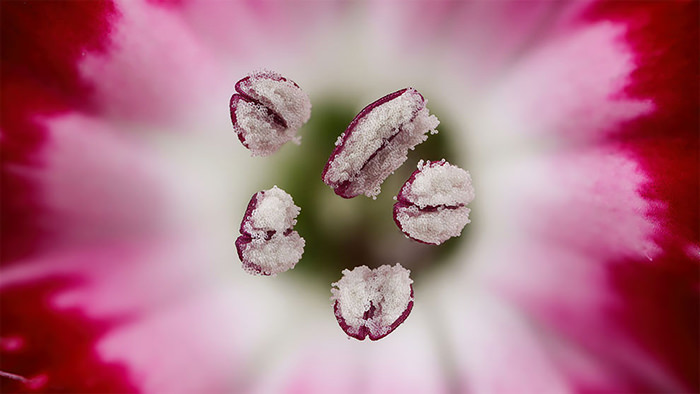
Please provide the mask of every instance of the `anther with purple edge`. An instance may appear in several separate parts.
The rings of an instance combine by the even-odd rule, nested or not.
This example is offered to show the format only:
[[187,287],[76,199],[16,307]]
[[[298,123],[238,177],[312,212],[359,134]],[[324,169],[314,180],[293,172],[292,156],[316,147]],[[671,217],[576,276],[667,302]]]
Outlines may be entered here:
[[289,140],[300,144],[300,137],[296,135],[298,131],[310,118],[311,106],[309,98],[296,83],[272,71],[261,71],[253,73],[238,81],[235,85],[236,92],[232,96],[230,102],[230,113],[233,127],[243,145],[250,150],[253,156],[267,156],[275,152]]
[[470,222],[469,215],[470,209],[466,207],[475,197],[470,174],[464,170],[443,160],[438,162],[424,162],[420,160],[417,169],[404,184],[396,198],[393,211],[394,221],[402,232],[410,238],[423,243],[438,245],[453,237],[459,236],[464,227]]
[[434,115],[430,115],[426,105],[427,101],[419,92],[412,88],[405,88],[383,97],[365,107],[353,120],[337,141],[322,174],[323,182],[332,187],[337,195],[346,198],[350,198],[363,194],[369,197],[376,197],[380,192],[380,186],[386,178],[403,164],[407,158],[408,151],[426,140],[428,132],[435,134],[439,121]]
[[240,227],[241,236],[235,241],[238,255],[243,264],[244,270],[255,275],[275,275],[293,268],[301,258],[304,250],[305,241],[297,232],[293,230],[300,208],[294,204],[292,197],[283,190],[275,186],[273,188],[254,194],[249,203]]
[[410,271],[397,264],[393,266],[385,265],[375,269],[371,269],[366,266],[360,266],[353,269],[343,271],[343,276],[339,281],[332,284],[332,297],[334,312],[340,326],[349,336],[363,341],[367,336],[373,341],[385,337],[405,321],[413,308],[414,298]]

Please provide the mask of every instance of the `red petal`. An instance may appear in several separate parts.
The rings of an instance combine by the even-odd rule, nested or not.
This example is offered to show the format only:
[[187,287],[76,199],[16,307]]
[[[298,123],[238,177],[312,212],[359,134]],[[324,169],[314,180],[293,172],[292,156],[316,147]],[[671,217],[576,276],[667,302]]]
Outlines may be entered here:
[[74,393],[83,392],[118,393],[133,392],[137,389],[130,383],[124,368],[116,364],[107,363],[98,356],[95,350],[95,344],[110,326],[109,322],[100,322],[92,320],[79,311],[61,309],[53,303],[53,296],[59,291],[71,286],[76,282],[63,278],[51,278],[29,284],[22,284],[4,287],[1,292],[0,305],[2,312],[2,323],[0,327],[0,338],[4,341],[9,338],[14,345],[0,347],[0,370],[22,376],[31,380],[27,383],[0,377],[2,392],[59,392]]
[[70,2],[40,1],[24,2],[14,1],[4,3],[1,15],[2,61],[0,91],[2,116],[0,126],[3,140],[0,171],[3,194],[0,214],[3,231],[1,246],[3,251],[1,262],[6,263],[28,254],[35,248],[40,234],[37,220],[40,208],[36,201],[36,191],[30,182],[14,171],[16,165],[36,165],[32,154],[44,140],[43,128],[36,121],[37,116],[54,114],[74,109],[89,109],[90,88],[81,80],[76,63],[86,51],[100,51],[106,49],[111,20],[117,16],[112,2]]
[[622,132],[621,143],[633,153],[651,180],[644,191],[647,198],[661,202],[657,211],[652,213],[660,228],[657,241],[666,252],[653,262],[626,261],[612,265],[613,284],[626,302],[616,311],[617,319],[646,350],[650,352],[693,392],[700,392],[700,353],[700,300],[698,296],[698,266],[700,231],[699,199],[700,191],[698,169],[700,147],[698,131],[699,119],[698,104],[700,100],[697,87],[700,67],[698,15],[700,11],[700,2],[671,2],[603,3],[592,12],[592,18],[622,21],[628,25],[627,42],[636,53],[638,67],[626,92],[630,97],[653,98],[656,109],[651,115],[632,122]]

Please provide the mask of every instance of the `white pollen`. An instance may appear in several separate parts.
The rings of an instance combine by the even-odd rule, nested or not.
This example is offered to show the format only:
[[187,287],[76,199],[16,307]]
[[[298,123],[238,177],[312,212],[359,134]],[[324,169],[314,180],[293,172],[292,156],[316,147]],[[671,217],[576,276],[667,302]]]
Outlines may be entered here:
[[296,222],[296,218],[300,212],[300,208],[294,204],[292,197],[282,189],[276,187],[256,193],[252,198],[243,220],[241,228],[242,235],[235,242],[245,270],[250,273],[264,275],[275,275],[293,268],[301,258],[304,250],[305,241],[297,232],[292,230]]
[[[434,115],[430,115],[425,105],[427,101],[414,89],[408,88],[401,95],[380,104],[373,103],[368,106],[369,111],[356,117],[356,122],[353,128],[347,130],[336,142],[336,155],[331,160],[324,175],[324,182],[333,188],[349,180],[350,186],[343,196],[352,197],[362,194],[371,197],[380,193],[380,186],[387,177],[405,162],[408,151],[426,140],[428,131],[434,134],[440,122]],[[343,142],[343,138],[348,132],[347,139]]]
[[453,209],[439,208],[435,211],[429,212],[420,212],[417,206],[413,205],[404,208],[400,208],[396,215],[396,220],[399,221],[401,230],[411,238],[422,241],[426,243],[438,245],[451,238],[460,236],[463,229],[470,221],[469,217],[470,209],[466,207],[461,207]]
[[465,206],[475,199],[475,194],[470,174],[466,171],[443,160],[438,162],[422,161],[418,163],[417,169],[405,183],[396,199],[394,207],[394,220],[404,234],[415,240],[426,243],[438,245],[453,237],[460,236],[463,229],[470,221],[470,209]]
[[244,246],[243,252],[246,262],[244,269],[252,274],[258,274],[274,276],[279,273],[285,272],[294,267],[302,257],[305,245],[305,241],[295,230],[287,235],[277,233],[268,240],[261,238],[255,238],[249,243]]
[[288,229],[292,228],[296,223],[296,218],[301,211],[300,207],[295,205],[291,196],[283,190],[275,186],[273,188],[261,192],[256,195],[257,202],[256,207],[251,214],[250,219],[245,223],[246,231],[253,235],[257,233],[266,233],[270,231],[281,233]]
[[449,163],[444,160],[434,163],[428,162],[424,164],[422,159],[418,164],[419,171],[412,182],[405,184],[401,191],[405,198],[412,203],[422,208],[428,206],[469,204],[476,197],[469,172]]
[[341,326],[350,335],[360,339],[364,329],[371,339],[378,339],[388,334],[400,324],[410,311],[413,299],[410,275],[410,271],[404,268],[399,263],[394,266],[384,265],[375,269],[371,269],[366,266],[360,266],[350,270],[343,270],[343,278],[333,284],[331,300],[336,304],[336,316]]
[[[311,112],[311,104],[308,95],[296,85],[292,82],[288,80],[279,80],[268,78],[273,72],[267,71],[252,73],[250,80],[250,95],[278,114],[288,123],[288,127],[296,131],[309,120]],[[281,77],[278,73],[275,77]]]
[[267,156],[279,150],[281,146],[290,141],[299,145],[301,141],[297,134],[300,128],[309,120],[311,111],[311,104],[308,96],[297,85],[278,74],[270,71],[261,71],[253,73],[239,82],[237,86],[237,92],[232,99],[231,110],[235,130],[253,156]]

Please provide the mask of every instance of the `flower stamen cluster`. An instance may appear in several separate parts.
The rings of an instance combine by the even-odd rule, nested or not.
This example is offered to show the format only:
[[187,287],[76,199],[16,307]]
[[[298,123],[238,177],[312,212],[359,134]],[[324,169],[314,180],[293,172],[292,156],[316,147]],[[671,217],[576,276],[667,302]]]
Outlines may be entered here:
[[[408,152],[437,132],[439,121],[426,107],[427,101],[418,91],[409,87],[389,94],[366,106],[339,137],[321,175],[322,180],[342,198],[353,198],[362,194],[376,199],[382,183],[407,160]],[[465,206],[475,198],[469,173],[445,161],[431,163],[421,160],[417,169],[406,182],[398,195],[393,214],[397,226],[408,237],[419,242],[438,245],[453,237],[458,236],[469,221],[470,209]],[[333,310],[340,327],[351,337],[362,340],[368,337],[372,340],[383,338],[405,321],[413,308],[414,294],[409,270],[396,263],[395,267],[384,265],[374,269],[365,266],[343,271],[341,279],[331,285]],[[296,131],[309,119],[311,105],[297,84],[274,72],[252,74],[239,81],[231,101],[231,117],[240,141],[255,155],[267,155],[273,153],[286,142],[295,139]],[[293,268],[302,257],[305,241],[293,228],[301,208],[294,205],[291,195],[276,187],[254,194],[244,215],[236,246],[245,271],[253,274],[275,275]]]

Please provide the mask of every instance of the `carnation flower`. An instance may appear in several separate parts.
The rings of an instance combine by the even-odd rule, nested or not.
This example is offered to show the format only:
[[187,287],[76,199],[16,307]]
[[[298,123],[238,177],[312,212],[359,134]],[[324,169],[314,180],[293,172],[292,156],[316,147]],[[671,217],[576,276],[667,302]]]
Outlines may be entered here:
[[[249,2],[124,0],[112,2],[3,2],[2,7],[2,156],[2,263],[0,274],[0,390],[4,392],[193,392],[381,393],[700,392],[698,270],[700,257],[698,201],[698,1],[594,2],[510,1],[484,2]],[[439,121],[439,131],[409,153],[407,161],[383,182],[376,200],[362,196],[343,200],[320,177],[339,137],[366,103],[409,86],[420,92]],[[437,246],[408,239],[393,221],[394,199],[419,162],[444,160],[469,172],[476,194],[463,232]],[[230,102],[237,81],[255,70],[275,70],[301,88],[311,101],[310,119],[299,116],[283,139],[252,157],[231,125]],[[293,228],[304,238],[303,255],[293,269],[273,276],[250,276],[242,267],[234,244],[252,194],[276,186],[290,195],[301,210]],[[331,298],[344,291],[343,271],[366,275],[382,266],[407,268],[412,274],[394,289],[403,302],[388,316],[353,314],[354,302],[345,303],[346,332],[339,327]],[[356,341],[345,333],[372,330],[378,341]],[[374,327],[379,320],[404,321],[399,327]],[[391,294],[367,292],[377,299]]]

